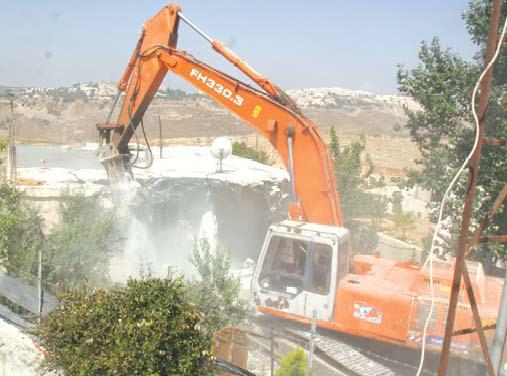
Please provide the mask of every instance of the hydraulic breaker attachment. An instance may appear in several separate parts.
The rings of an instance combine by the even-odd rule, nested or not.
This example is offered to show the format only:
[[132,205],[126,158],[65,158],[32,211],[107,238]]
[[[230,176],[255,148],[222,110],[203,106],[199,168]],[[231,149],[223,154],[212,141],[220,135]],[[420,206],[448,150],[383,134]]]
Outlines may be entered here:
[[97,124],[97,129],[99,133],[99,139],[98,154],[99,160],[104,167],[111,185],[121,185],[127,182],[126,174],[131,173],[130,169],[126,170],[130,159],[130,155],[121,154],[118,150],[116,145],[110,142],[110,132],[117,126],[109,123]]

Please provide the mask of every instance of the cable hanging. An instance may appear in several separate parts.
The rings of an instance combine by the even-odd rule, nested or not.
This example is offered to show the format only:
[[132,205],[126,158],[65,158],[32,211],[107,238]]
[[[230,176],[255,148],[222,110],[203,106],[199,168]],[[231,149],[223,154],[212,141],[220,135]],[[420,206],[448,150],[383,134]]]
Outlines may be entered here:
[[441,229],[443,214],[449,196],[454,186],[469,163],[478,146],[479,140],[479,120],[476,109],[476,98],[479,87],[485,76],[493,66],[498,57],[504,41],[507,29],[507,18],[506,18],[497,46],[495,53],[479,77],[472,92],[471,104],[475,127],[475,140],[472,148],[465,160],[447,188],[441,201],[437,223],[433,234],[431,246],[429,254],[429,277],[431,304],[425,323],[423,331],[421,354],[418,370],[416,375],[420,376],[424,362],[427,331],[435,306],[435,299],[433,281],[433,259],[435,246],[438,234]]

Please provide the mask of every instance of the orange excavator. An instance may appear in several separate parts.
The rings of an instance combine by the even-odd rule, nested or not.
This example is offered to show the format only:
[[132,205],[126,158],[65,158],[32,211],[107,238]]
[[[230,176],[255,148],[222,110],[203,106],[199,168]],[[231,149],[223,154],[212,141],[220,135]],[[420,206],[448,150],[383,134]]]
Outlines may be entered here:
[[[252,126],[266,138],[279,153],[290,175],[291,190],[290,219],[274,224],[269,229],[257,262],[251,286],[257,309],[263,313],[307,323],[315,316],[319,327],[331,330],[416,348],[425,340],[427,348],[438,350],[442,342],[454,266],[453,261],[433,260],[433,279],[436,303],[426,337],[422,335],[430,304],[429,270],[428,261],[421,267],[380,258],[375,255],[357,255],[351,260],[350,235],[344,224],[333,168],[324,139],[317,128],[282,90],[257,72],[219,41],[211,38],[183,15],[178,4],[169,4],[143,25],[141,35],[122,78],[106,123],[98,124],[100,156],[111,180],[119,179],[137,160],[129,149],[129,142],[142,122],[143,116],[168,71],[178,75]],[[212,67],[177,48],[179,22],[184,22],[209,42],[213,50],[220,54],[256,84],[255,88]],[[496,322],[502,284],[500,279],[486,276],[480,263],[470,263],[469,268],[481,315],[487,324]],[[472,316],[466,293],[461,291],[455,328],[466,333],[453,338],[452,349],[456,354],[468,355],[480,349],[476,335],[465,332],[472,327]],[[124,98],[117,121],[111,122],[113,111],[123,92]]]

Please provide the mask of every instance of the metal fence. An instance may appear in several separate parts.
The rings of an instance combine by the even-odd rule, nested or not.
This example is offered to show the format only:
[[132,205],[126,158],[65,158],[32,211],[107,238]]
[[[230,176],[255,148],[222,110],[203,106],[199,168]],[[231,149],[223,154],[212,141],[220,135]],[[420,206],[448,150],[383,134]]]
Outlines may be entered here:
[[278,374],[281,376],[296,374],[312,374],[314,359],[314,342],[317,337],[316,324],[316,313],[314,311],[311,326],[309,332],[308,340],[292,334],[286,330],[275,328],[271,323],[268,334],[262,334],[250,331],[245,331],[249,336],[267,342],[266,346],[258,344],[268,356],[260,361],[254,362],[250,359],[248,369],[258,376],[273,376],[275,372],[280,366],[279,360],[281,353],[276,351],[278,349],[277,340],[287,340],[296,344],[307,352],[307,365],[303,367],[293,364],[286,368],[284,372],[280,369]]

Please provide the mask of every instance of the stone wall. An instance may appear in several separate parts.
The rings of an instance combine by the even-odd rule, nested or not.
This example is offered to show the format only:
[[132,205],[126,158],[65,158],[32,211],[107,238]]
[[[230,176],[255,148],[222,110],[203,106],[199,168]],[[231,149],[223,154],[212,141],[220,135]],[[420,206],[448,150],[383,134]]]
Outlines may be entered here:
[[23,202],[28,206],[36,208],[38,210],[44,221],[44,232],[47,233],[59,222],[59,210],[62,199],[73,196],[80,195],[88,197],[99,195],[103,192],[104,188],[97,185],[87,185],[69,184],[67,185],[58,187],[45,185],[39,186],[18,186],[18,189],[23,193]]
[[376,251],[379,252],[381,257],[384,258],[401,262],[413,261],[413,262],[422,264],[425,261],[421,258],[423,257],[422,249],[413,245],[407,243],[395,238],[389,236],[382,233],[378,233],[378,242],[377,246]]

